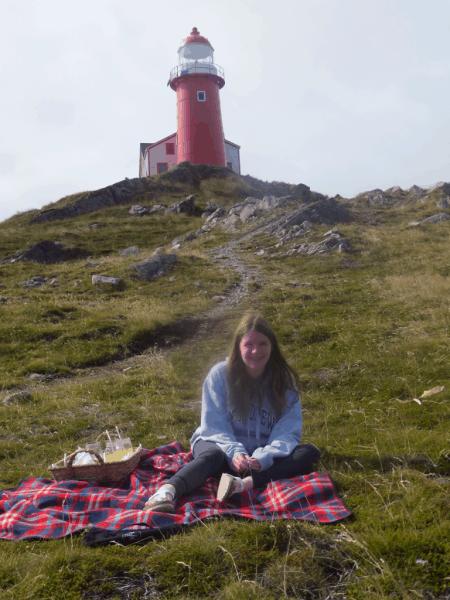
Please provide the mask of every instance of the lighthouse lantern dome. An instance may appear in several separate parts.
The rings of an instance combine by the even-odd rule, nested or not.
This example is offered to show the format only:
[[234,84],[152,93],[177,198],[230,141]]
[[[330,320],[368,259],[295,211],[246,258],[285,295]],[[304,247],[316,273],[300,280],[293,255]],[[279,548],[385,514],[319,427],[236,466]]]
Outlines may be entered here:
[[179,59],[179,64],[193,62],[203,62],[214,63],[214,50],[208,39],[200,35],[200,33],[195,26],[191,33],[184,41],[183,45],[181,45],[178,51]]

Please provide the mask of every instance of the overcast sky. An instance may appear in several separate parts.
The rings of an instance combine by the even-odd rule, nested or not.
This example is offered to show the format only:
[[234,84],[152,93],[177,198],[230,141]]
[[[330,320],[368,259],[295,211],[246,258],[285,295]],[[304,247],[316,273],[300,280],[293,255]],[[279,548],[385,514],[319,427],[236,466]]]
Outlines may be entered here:
[[176,131],[176,95],[167,85],[170,70],[178,63],[177,49],[195,25],[215,48],[215,62],[224,68],[226,83],[220,94],[225,137],[241,146],[241,171],[264,180],[304,183],[320,193],[348,197],[376,188],[423,186],[450,180],[450,0],[228,0],[224,2],[173,0],[165,2],[143,0],[0,0],[0,221],[20,211],[40,207],[74,192],[97,189],[128,177],[138,177],[139,142],[154,142]]

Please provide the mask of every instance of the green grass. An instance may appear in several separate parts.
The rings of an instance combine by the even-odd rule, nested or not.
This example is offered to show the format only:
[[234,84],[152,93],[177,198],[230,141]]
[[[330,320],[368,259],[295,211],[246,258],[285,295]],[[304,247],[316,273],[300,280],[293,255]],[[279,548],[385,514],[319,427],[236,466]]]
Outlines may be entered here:
[[[29,242],[57,238],[62,231],[77,234],[77,238],[61,238],[102,262],[97,268],[85,269],[86,258],[56,265],[0,264],[1,295],[12,299],[0,306],[0,358],[2,369],[2,397],[18,389],[31,389],[32,401],[0,407],[0,489],[16,486],[23,477],[48,476],[47,465],[116,424],[128,436],[149,449],[176,438],[186,447],[198,423],[202,381],[212,364],[225,357],[234,327],[245,307],[259,307],[274,325],[286,355],[300,374],[305,437],[323,450],[318,470],[327,471],[354,516],[345,522],[326,527],[300,522],[260,523],[217,518],[140,547],[83,548],[80,536],[45,542],[1,543],[0,589],[2,598],[124,598],[127,585],[136,598],[143,597],[146,583],[164,598],[266,599],[385,598],[443,598],[450,585],[450,392],[448,369],[450,261],[448,224],[414,227],[408,224],[435,213],[436,195],[423,203],[411,203],[401,192],[392,206],[384,208],[357,205],[355,221],[337,226],[351,242],[352,253],[323,256],[283,256],[287,246],[256,257],[254,250],[274,242],[261,236],[245,244],[242,255],[249,266],[259,265],[262,280],[252,281],[245,301],[211,324],[204,335],[196,334],[201,317],[236,279],[236,274],[218,269],[207,250],[231,238],[220,230],[184,245],[179,254],[180,262],[165,278],[149,283],[136,279],[127,267],[135,259],[119,257],[119,249],[137,244],[145,258],[154,249],[201,227],[199,217],[169,216],[131,218],[125,205],[71,220],[26,228]],[[0,257],[11,255],[22,245],[25,216],[0,224]],[[238,185],[214,181],[200,183],[192,192],[202,194],[202,201],[232,202]],[[126,281],[122,291],[93,288],[91,274],[119,276]],[[38,274],[58,277],[58,284],[28,291],[17,283]],[[330,227],[315,225],[309,241],[319,241]],[[27,378],[32,371],[53,376],[44,383],[33,383]],[[435,386],[447,386],[444,391],[417,402],[423,392]],[[377,212],[378,226],[367,224],[372,213]],[[95,221],[99,229],[85,229]]]

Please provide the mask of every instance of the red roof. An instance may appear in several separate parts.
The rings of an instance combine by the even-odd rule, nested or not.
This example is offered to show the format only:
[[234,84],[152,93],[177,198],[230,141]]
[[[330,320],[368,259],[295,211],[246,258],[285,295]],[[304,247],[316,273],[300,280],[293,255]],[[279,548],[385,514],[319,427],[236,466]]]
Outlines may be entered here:
[[194,27],[191,32],[190,36],[185,39],[184,42],[186,45],[189,44],[205,44],[211,47],[212,48],[211,44],[210,43],[205,37],[201,36],[199,31],[198,31],[196,27]]

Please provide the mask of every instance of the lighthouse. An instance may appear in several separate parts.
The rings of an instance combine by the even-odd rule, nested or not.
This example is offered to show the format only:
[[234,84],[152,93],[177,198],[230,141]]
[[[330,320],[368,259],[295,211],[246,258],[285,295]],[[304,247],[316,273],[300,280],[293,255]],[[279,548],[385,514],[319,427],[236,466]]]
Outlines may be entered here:
[[219,91],[225,84],[224,73],[223,69],[214,63],[214,49],[208,40],[194,27],[178,51],[179,60],[177,65],[170,73],[169,85],[177,93],[177,163],[189,161],[193,164],[203,164],[227,166],[224,137],[221,113]]
[[177,94],[177,131],[153,143],[141,143],[139,158],[139,178],[160,174],[170,170],[183,161],[189,161],[193,164],[201,164],[225,166],[237,174],[241,174],[240,155],[240,146],[224,138],[221,113],[219,91],[225,85],[224,70],[213,62],[214,49],[208,40],[194,27],[190,35],[178,50],[179,64],[171,72],[168,84]]

